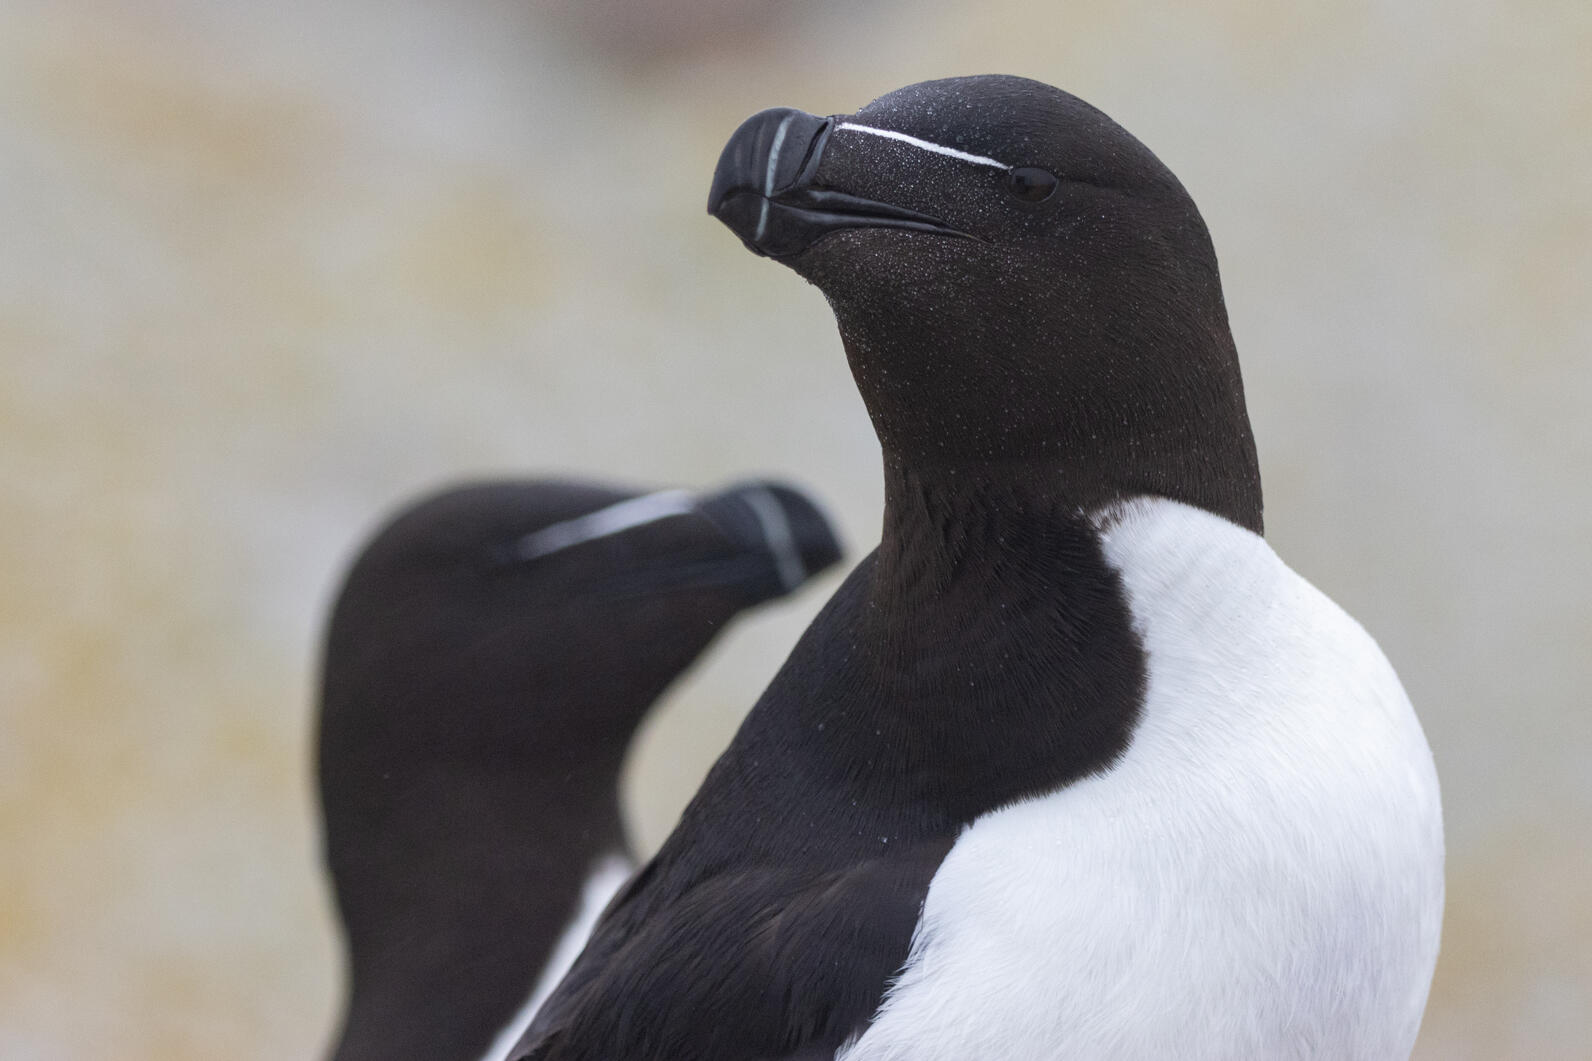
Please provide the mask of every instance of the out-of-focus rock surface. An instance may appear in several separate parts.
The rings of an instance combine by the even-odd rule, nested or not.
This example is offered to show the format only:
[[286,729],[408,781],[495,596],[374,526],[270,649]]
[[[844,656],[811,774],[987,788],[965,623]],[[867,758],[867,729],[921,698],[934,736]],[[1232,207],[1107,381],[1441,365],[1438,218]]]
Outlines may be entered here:
[[[876,447],[821,298],[782,268],[753,260],[702,211],[716,151],[741,117],[770,104],[836,112],[923,77],[1002,70],[1051,80],[1101,105],[1155,147],[1202,203],[1221,255],[1267,479],[1269,534],[1285,557],[1354,612],[1385,646],[1421,712],[1444,778],[1450,840],[1449,921],[1419,1058],[1585,1057],[1592,990],[1592,415],[1592,5],[1417,2],[1141,5],[993,0],[977,5],[849,5],[711,17],[658,0],[605,27],[602,6],[441,0],[6,2],[0,5],[0,1057],[11,1059],[313,1057],[328,1034],[339,979],[308,782],[309,711],[320,617],[347,554],[388,504],[448,477],[557,470],[699,485],[755,470],[787,473],[828,497],[858,554],[878,536]],[[654,845],[824,593],[742,626],[647,730],[629,788],[640,837]]]

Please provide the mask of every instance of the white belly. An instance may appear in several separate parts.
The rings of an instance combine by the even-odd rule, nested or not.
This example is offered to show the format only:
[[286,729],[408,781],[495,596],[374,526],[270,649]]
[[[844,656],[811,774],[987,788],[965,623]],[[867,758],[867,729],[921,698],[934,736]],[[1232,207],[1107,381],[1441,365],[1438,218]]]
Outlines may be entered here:
[[1148,658],[1147,700],[1128,749],[1110,770],[1048,795],[988,813],[965,830],[933,879],[906,967],[866,1034],[837,1054],[837,1061],[1038,1061],[1042,1059],[1386,1059],[1407,1057],[1415,1041],[1437,952],[1443,899],[1443,846],[1437,777],[1423,734],[1398,680],[1371,638],[1346,614],[1283,564],[1262,539],[1209,513],[1164,500],[1138,500],[1102,522],[1107,557],[1121,574]]

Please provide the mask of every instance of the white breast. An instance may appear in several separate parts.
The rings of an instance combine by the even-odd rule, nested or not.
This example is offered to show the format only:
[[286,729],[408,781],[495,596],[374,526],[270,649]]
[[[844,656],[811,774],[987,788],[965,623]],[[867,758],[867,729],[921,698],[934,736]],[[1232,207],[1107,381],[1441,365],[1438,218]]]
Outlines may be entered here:
[[1415,1041],[1437,952],[1443,899],[1443,846],[1437,777],[1423,734],[1397,678],[1371,638],[1352,619],[1280,561],[1263,539],[1211,514],[1162,499],[1126,504],[1101,522],[1107,557],[1122,577],[1148,658],[1147,699],[1129,747],[1113,768],[1054,793],[991,812],[966,829],[933,879],[905,969],[864,1036],[837,1054],[837,1061],[930,1061],[1076,1059],[1386,1059],[1407,1057]]

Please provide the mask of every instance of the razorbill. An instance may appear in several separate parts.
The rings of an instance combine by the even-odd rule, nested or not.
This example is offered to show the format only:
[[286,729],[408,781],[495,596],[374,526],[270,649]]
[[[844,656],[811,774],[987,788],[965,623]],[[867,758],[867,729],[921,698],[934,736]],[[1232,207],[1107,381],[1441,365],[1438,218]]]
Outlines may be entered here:
[[410,506],[375,535],[352,566],[334,607],[324,650],[318,753],[324,848],[347,944],[349,994],[333,1057],[338,1061],[463,1061],[502,1056],[524,1030],[535,1002],[571,962],[599,910],[632,869],[619,814],[617,776],[632,734],[658,696],[741,610],[787,593],[839,559],[838,540],[813,502],[789,487],[756,481],[707,496],[675,490],[641,494],[587,482],[491,482],[448,490]]
[[781,260],[825,293],[882,447],[886,498],[881,545],[855,569],[800,641],[655,858],[620,893],[512,1056],[539,1061],[1209,1059],[1406,1057],[1415,1040],[1439,943],[1443,849],[1437,778],[1421,729],[1390,665],[1356,622],[1282,563],[1263,539],[1259,471],[1213,249],[1191,197],[1152,153],[1098,110],[1055,88],[1008,76],[914,84],[843,117],[770,109],[746,121],[723,149],[708,207],[754,251]]

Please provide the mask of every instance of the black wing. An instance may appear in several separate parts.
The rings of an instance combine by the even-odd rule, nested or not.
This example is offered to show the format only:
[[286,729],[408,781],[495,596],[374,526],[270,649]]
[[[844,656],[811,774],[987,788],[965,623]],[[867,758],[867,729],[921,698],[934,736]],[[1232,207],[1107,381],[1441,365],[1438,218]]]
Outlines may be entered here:
[[707,874],[691,873],[683,858],[666,849],[609,908],[580,959],[543,1009],[511,1057],[544,1061],[643,1059],[659,1061],[737,1061],[829,1055],[871,1019],[893,974],[903,965],[927,886],[950,844],[949,839],[894,850],[840,867],[816,870],[801,864],[728,866]]

